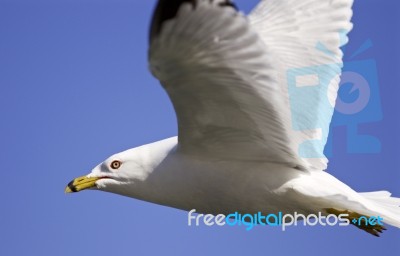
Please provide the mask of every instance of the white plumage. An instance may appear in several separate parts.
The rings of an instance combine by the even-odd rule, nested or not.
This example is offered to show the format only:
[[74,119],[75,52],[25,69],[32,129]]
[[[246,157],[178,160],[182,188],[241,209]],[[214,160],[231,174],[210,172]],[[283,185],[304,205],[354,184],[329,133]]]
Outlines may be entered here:
[[[171,99],[177,114],[179,129],[178,137],[172,138],[129,150],[112,156],[93,170],[87,179],[97,179],[92,185],[99,189],[185,210],[196,209],[200,212],[217,214],[238,211],[249,213],[261,211],[267,213],[281,211],[285,213],[299,212],[305,214],[320,212],[326,213],[326,209],[346,210],[368,216],[381,215],[386,223],[400,227],[400,199],[391,197],[389,192],[358,193],[326,172],[327,160],[323,154],[339,85],[343,54],[339,48],[348,42],[347,33],[351,30],[352,0],[263,0],[248,17],[238,12],[228,0],[218,0],[166,1],[160,0],[153,23],[149,56],[151,71],[160,81]],[[296,85],[312,87],[311,93],[298,93]],[[75,183],[70,183],[69,190],[78,191],[82,189]],[[116,169],[112,168],[115,161],[120,163]],[[169,12],[177,6],[176,13]]]

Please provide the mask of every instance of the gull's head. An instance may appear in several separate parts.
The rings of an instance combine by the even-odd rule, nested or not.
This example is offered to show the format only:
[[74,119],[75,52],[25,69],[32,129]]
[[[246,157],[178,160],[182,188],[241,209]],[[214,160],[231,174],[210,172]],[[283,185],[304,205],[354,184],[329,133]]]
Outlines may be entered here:
[[148,175],[148,170],[142,161],[141,152],[136,149],[132,149],[113,155],[95,167],[88,175],[76,178],[69,183],[64,191],[67,193],[77,192],[88,189],[95,189],[117,193],[122,193],[122,190],[128,186],[132,186],[137,182],[145,180]]
[[145,193],[146,186],[142,186],[150,179],[149,176],[153,173],[156,168],[160,166],[171,152],[174,152],[177,144],[177,137],[173,137],[164,140],[127,150],[109,157],[103,162],[96,166],[88,175],[76,178],[69,183],[64,191],[67,193],[78,192],[87,189],[95,189],[135,197],[139,194]]

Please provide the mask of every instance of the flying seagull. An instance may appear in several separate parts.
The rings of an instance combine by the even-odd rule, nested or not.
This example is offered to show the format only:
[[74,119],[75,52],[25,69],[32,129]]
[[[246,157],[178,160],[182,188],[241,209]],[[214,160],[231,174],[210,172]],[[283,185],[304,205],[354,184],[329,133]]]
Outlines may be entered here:
[[[239,11],[231,0],[159,0],[153,16],[150,32],[149,60],[151,72],[158,78],[172,101],[178,120],[178,136],[138,147],[113,155],[97,166],[87,175],[71,181],[66,188],[67,193],[89,189],[97,189],[184,210],[195,209],[199,212],[213,214],[274,212],[310,214],[321,213],[325,215],[347,213],[350,221],[361,216],[381,216],[386,223],[400,228],[400,198],[395,198],[385,191],[358,193],[325,171],[328,161],[323,154],[339,86],[343,52],[339,48],[348,42],[347,33],[351,30],[352,0],[262,0],[248,17]],[[378,224],[373,226],[363,225],[358,227],[376,236],[386,228]]]

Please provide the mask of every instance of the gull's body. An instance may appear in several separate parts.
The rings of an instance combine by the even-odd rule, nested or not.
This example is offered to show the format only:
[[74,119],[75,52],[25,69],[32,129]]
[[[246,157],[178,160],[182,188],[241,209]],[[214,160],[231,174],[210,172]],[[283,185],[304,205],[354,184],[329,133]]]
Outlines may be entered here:
[[[78,191],[90,187],[184,210],[196,209],[199,213],[226,214],[238,211],[245,213],[273,213],[277,212],[310,214],[321,212],[326,215],[330,210],[343,211],[369,216],[381,216],[386,223],[400,227],[400,199],[391,197],[389,192],[358,193],[325,171],[328,162],[323,153],[339,85],[343,54],[340,49],[347,41],[347,32],[351,30],[352,0],[303,0],[266,0],[261,2],[248,18],[238,12],[231,1],[221,0],[160,0],[156,9],[151,28],[149,61],[152,73],[158,78],[170,97],[176,111],[179,125],[178,136],[129,150],[112,156],[94,169],[92,173],[69,184],[68,191]],[[304,95],[292,87],[293,74],[303,77],[300,83],[313,89]],[[378,230],[366,230],[376,235]]]
[[[87,177],[112,176],[103,170],[116,159],[128,165],[132,164],[129,169],[133,171],[139,167],[140,171],[138,176],[134,177],[134,186],[130,177],[125,181],[123,176],[119,176],[119,182],[111,179],[101,179],[96,181],[97,189],[184,210],[195,209],[199,212],[215,214],[227,214],[235,212],[250,213],[275,213],[279,212],[309,214],[321,212],[326,213],[327,208],[348,209],[370,216],[384,215],[387,222],[392,220],[396,223],[396,214],[373,209],[391,202],[390,195],[384,192],[367,193],[359,194],[328,173],[319,171],[302,171],[278,163],[262,162],[251,162],[239,160],[221,160],[217,158],[203,158],[193,155],[186,155],[179,152],[177,136],[126,151],[113,156],[97,167]],[[393,199],[393,204],[398,203],[398,199]]]

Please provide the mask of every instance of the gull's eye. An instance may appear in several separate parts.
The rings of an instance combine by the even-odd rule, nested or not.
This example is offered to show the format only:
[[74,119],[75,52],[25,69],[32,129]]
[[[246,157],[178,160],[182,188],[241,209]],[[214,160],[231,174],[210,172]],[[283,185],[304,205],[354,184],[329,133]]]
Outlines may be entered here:
[[110,167],[115,170],[120,168],[121,164],[122,165],[121,161],[116,160],[114,161],[110,164]]

